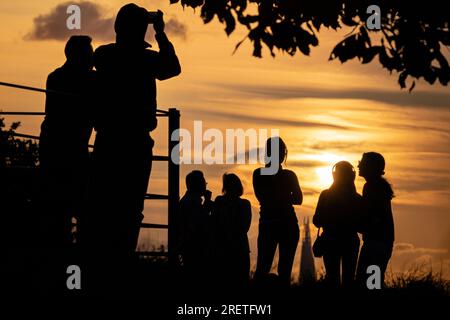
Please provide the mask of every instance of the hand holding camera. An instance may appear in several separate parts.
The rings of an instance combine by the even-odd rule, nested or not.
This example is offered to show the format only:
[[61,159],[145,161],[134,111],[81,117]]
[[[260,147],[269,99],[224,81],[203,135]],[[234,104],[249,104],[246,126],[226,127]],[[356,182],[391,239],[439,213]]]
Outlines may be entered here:
[[163,12],[160,10],[156,11],[152,11],[148,12],[148,17],[149,21],[148,22],[149,24],[153,24],[154,29],[157,34],[160,33],[164,32],[165,22],[164,24],[163,16]]

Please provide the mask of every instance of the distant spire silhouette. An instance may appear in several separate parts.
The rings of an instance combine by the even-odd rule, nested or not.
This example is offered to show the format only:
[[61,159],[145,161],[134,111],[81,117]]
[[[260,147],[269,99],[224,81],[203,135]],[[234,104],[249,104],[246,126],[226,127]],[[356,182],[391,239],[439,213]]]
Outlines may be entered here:
[[309,223],[309,217],[305,217],[303,220],[303,229],[302,246],[300,263],[300,267],[299,282],[304,283],[316,281],[316,273],[313,255],[312,248]]

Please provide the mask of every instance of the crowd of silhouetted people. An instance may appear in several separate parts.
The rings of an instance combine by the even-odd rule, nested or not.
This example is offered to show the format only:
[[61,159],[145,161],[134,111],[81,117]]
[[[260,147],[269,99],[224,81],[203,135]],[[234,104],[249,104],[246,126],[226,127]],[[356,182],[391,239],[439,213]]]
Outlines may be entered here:
[[[132,3],[121,8],[115,21],[116,43],[101,46],[94,51],[89,36],[72,36],[65,46],[66,63],[48,76],[45,118],[41,128],[40,145],[41,196],[43,264],[47,277],[56,274],[57,287],[65,287],[65,265],[80,261],[89,290],[106,292],[123,289],[133,276],[132,260],[137,245],[145,198],[152,166],[152,150],[154,142],[149,133],[157,127],[156,110],[156,79],[163,80],[179,75],[181,70],[174,48],[164,32],[164,22],[160,11],[152,22],[160,51],[149,50],[150,45],[144,41],[150,17],[146,10]],[[333,185],[321,193],[313,222],[322,231],[320,247],[326,270],[326,280],[334,286],[350,286],[357,280],[364,283],[367,266],[378,265],[384,275],[391,254],[394,236],[391,202],[393,191],[384,178],[384,158],[377,152],[364,153],[359,165],[359,175],[367,179],[361,196],[354,185],[356,171],[349,162],[339,162],[333,168]],[[176,248],[184,280],[191,286],[213,281],[221,287],[246,289],[250,280],[250,248],[247,234],[251,225],[252,213],[250,201],[242,198],[244,191],[240,178],[233,173],[223,175],[222,193],[213,200],[202,172],[195,169],[186,176],[186,193],[181,199],[176,225],[177,239]],[[277,282],[282,286],[289,286],[300,232],[294,205],[302,205],[303,196],[296,173],[283,167],[287,157],[287,147],[280,137],[272,137],[266,143],[266,160],[276,153],[278,160],[276,174],[262,174],[263,167],[253,172],[253,191],[260,204],[255,282],[263,282],[270,278],[275,254],[278,248]],[[74,219],[76,219],[78,252],[72,252]],[[95,128],[96,136],[92,155],[88,148],[90,135]],[[363,242],[361,251],[358,233],[362,234]],[[266,168],[274,164],[266,161]],[[78,255],[82,260],[72,260]]]
[[[343,287],[348,288],[364,287],[368,276],[367,267],[373,265],[380,267],[381,284],[392,252],[394,237],[394,227],[391,206],[393,192],[389,183],[383,178],[385,162],[381,154],[373,152],[364,153],[359,165],[359,173],[366,181],[362,195],[358,194],[355,185],[356,171],[348,161],[340,161],[332,167],[333,184],[321,193],[313,220],[314,225],[323,230],[314,246],[315,255],[323,258],[326,271],[325,282],[331,288]],[[213,201],[202,171],[194,170],[186,176],[186,193],[180,201],[179,234],[179,252],[188,285],[214,282],[215,287],[219,284],[224,288],[244,288],[248,286],[250,274],[250,249],[247,235],[251,222],[251,206],[249,201],[241,198],[243,194],[243,187],[238,175],[224,173],[222,193]],[[253,172],[253,188],[260,205],[257,247],[257,263],[253,279],[256,284],[275,280],[280,287],[288,287],[291,282],[291,273],[299,238],[299,228],[294,205],[302,205],[303,197],[296,173],[281,167],[287,156],[287,148],[281,137],[268,138],[266,145],[266,155],[271,155],[272,139],[277,140],[280,163],[278,171],[273,175],[262,175],[260,167]],[[271,273],[274,258],[277,248],[279,253],[277,271],[277,275]],[[360,252],[360,240],[358,233],[362,234],[363,244]],[[267,161],[266,168],[272,164]]]

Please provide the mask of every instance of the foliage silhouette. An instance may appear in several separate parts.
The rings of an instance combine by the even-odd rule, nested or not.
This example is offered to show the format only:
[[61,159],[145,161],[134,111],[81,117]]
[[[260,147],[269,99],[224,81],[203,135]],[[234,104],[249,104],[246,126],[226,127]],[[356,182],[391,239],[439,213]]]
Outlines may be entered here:
[[20,124],[20,122],[14,122],[10,125],[9,129],[5,130],[5,126],[4,118],[0,118],[0,167],[22,167],[35,168],[38,163],[38,145],[35,141],[28,139],[18,139],[13,136]]
[[[276,0],[170,0],[171,3],[177,3],[194,8],[201,8],[200,17],[207,24],[217,16],[218,20],[225,25],[225,31],[229,36],[235,29],[238,22],[249,30],[246,38],[236,45],[236,50],[247,37],[253,44],[253,56],[262,58],[262,44],[266,45],[273,57],[275,48],[292,56],[299,52],[309,56],[312,47],[319,45],[318,33],[322,28],[329,28],[336,30],[343,27],[353,27],[352,32],[336,45],[330,56],[330,60],[337,59],[343,63],[349,60],[357,58],[364,64],[371,62],[377,57],[381,65],[391,73],[395,71],[399,74],[398,81],[401,88],[405,88],[407,78],[418,79],[422,78],[432,85],[437,81],[446,86],[450,80],[450,70],[448,59],[443,53],[450,44],[450,14],[444,2],[435,0],[425,2],[414,2],[379,0],[362,0],[358,1],[338,0],[317,0],[311,1]],[[367,14],[367,8],[374,4],[381,8],[381,30],[369,30],[366,26],[367,19],[372,13]],[[409,89],[411,91],[416,84],[413,80]]]

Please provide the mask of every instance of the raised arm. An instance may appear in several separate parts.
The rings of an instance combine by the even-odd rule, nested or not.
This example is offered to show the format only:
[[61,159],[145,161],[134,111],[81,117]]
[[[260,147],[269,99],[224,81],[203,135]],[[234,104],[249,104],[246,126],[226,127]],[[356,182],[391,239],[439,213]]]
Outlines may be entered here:
[[172,44],[168,39],[166,34],[164,32],[160,33],[156,33],[155,37],[158,43],[160,50],[158,54],[158,67],[156,73],[156,78],[159,80],[165,80],[176,76],[181,73],[181,67],[177,56],[176,55],[175,50]]
[[157,20],[154,24],[155,34],[155,38],[157,42],[159,47],[158,60],[156,74],[156,78],[159,80],[165,80],[181,74],[181,67],[178,59],[176,55],[175,50],[164,31],[165,25],[162,12],[158,10],[158,15]]

